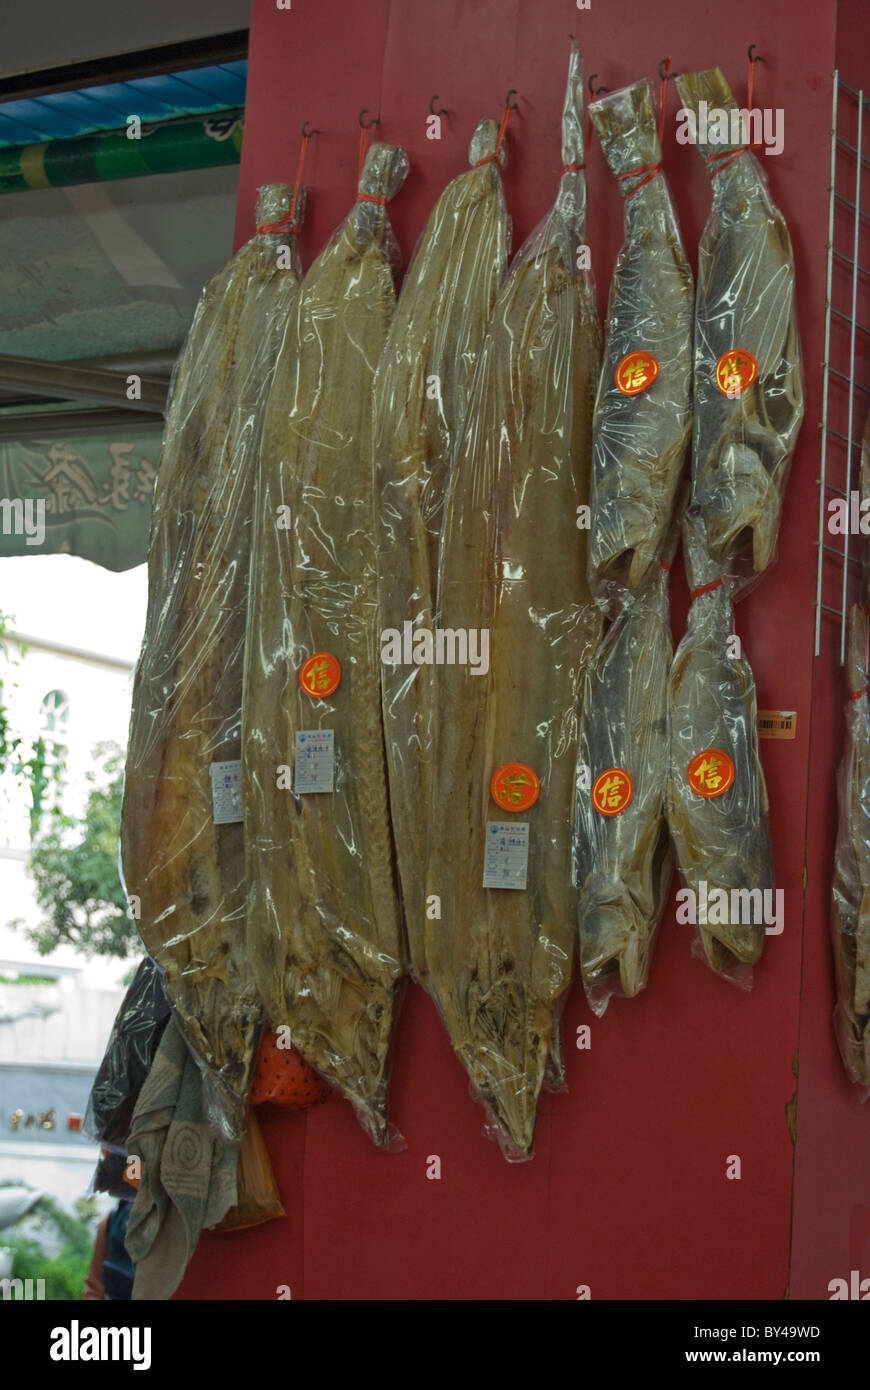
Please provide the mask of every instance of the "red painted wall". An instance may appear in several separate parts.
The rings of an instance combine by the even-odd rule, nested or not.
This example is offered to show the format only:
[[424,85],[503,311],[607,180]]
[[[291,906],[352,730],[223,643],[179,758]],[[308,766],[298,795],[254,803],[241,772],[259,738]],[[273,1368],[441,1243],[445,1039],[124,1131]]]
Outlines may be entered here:
[[[795,5],[792,0],[732,0],[731,4],[592,0],[587,12],[570,0],[394,0],[292,0],[292,10],[254,0],[237,240],[252,234],[255,187],[266,180],[292,178],[303,120],[323,130],[310,147],[305,178],[311,197],[301,248],[307,266],[355,198],[359,108],[383,115],[377,137],[406,146],[413,169],[390,214],[407,262],[435,197],[466,161],[467,138],[482,114],[498,116],[508,87],[518,88],[519,111],[512,119],[506,192],[518,247],[554,198],[560,165],[559,119],[571,31],[580,41],[587,70],[612,89],[655,72],[665,54],[676,72],[719,64],[744,97],[747,44],[757,44],[756,105],[785,108],[785,152],[762,160],[794,240],[808,410],[789,485],[778,564],[737,610],[737,626],[755,671],[760,707],[798,710],[796,741],[761,744],[771,803],[777,883],[785,890],[785,934],[770,940],[751,995],[728,985],[690,955],[689,928],[664,920],[649,988],[637,1001],[614,1001],[600,1023],[589,1014],[578,985],[565,1012],[569,1094],[542,1097],[534,1162],[510,1167],[482,1133],[482,1118],[432,1005],[417,988],[409,988],[397,1028],[391,1112],[408,1143],[400,1155],[376,1152],[337,1099],[304,1115],[271,1115],[263,1125],[288,1210],[288,1220],[234,1236],[203,1238],[179,1297],[273,1298],[278,1284],[291,1284],[294,1298],[572,1298],[587,1283],[594,1299],[782,1298],[788,1284],[794,1151],[786,1119],[801,1024],[801,1067],[812,1077],[813,1103],[798,1097],[801,1296],[822,1297],[842,1261],[848,1212],[868,1190],[858,1144],[870,1153],[870,1109],[860,1113],[838,1072],[830,1034],[830,970],[824,902],[829,873],[825,831],[839,697],[826,699],[813,730],[814,801],[805,936],[802,921],[813,663],[812,645],[830,84],[835,52],[835,4]],[[692,261],[709,205],[709,181],[699,154],[674,142],[676,95],[671,88],[664,159]],[[589,155],[589,237],[602,308],[621,235],[621,199],[596,144]],[[450,112],[440,144],[424,138],[431,94]],[[592,1024],[592,1051],[577,1052],[572,1040],[580,1022]],[[685,588],[680,578],[674,606],[674,638],[683,632]],[[827,1148],[820,1137],[832,1103],[842,1123]],[[726,1180],[726,1158],[742,1157],[742,1180]],[[443,1179],[426,1180],[426,1160],[440,1155]],[[819,1199],[835,1180],[844,1186],[836,1204]],[[817,1227],[829,1218],[837,1227],[826,1246]]]

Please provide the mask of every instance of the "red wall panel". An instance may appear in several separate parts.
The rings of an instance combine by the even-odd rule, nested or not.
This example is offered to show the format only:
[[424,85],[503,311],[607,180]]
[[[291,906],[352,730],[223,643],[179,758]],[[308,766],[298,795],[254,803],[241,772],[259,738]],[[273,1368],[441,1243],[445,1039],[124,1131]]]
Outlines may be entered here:
[[[794,1095],[801,984],[804,856],[811,703],[819,373],[822,350],[830,84],[835,48],[834,2],[805,7],[788,0],[735,0],[727,6],[670,0],[577,8],[573,0],[447,0],[446,4],[294,0],[291,11],[255,0],[237,231],[239,242],[251,234],[257,184],[293,177],[301,122],[308,120],[324,132],[311,143],[305,179],[311,198],[301,249],[307,266],[354,200],[360,107],[382,115],[377,137],[405,145],[413,170],[390,210],[406,263],[434,200],[448,179],[464,167],[470,130],[483,114],[498,116],[508,86],[518,89],[505,187],[518,247],[555,195],[560,165],[559,124],[571,32],[581,44],[587,70],[612,89],[643,76],[655,79],[658,60],[670,54],[674,71],[720,64],[743,98],[747,44],[757,44],[756,104],[785,109],[785,149],[762,162],[792,232],[797,265],[800,324],[807,371],[807,414],[789,484],[778,563],[737,609],[737,626],[756,674],[760,707],[797,709],[797,739],[761,744],[772,812],[776,882],[785,890],[785,934],[770,940],[751,995],[720,980],[690,954],[690,930],[666,914],[648,989],[637,1001],[614,1001],[602,1022],[592,1018],[577,985],[565,1012],[569,1094],[542,1096],[534,1161],[510,1166],[481,1131],[483,1119],[430,1000],[409,986],[397,1026],[391,1110],[408,1146],[395,1155],[376,1152],[337,1099],[306,1115],[272,1116],[266,1134],[283,1187],[292,1185],[288,1220],[231,1238],[204,1237],[179,1297],[201,1297],[204,1279],[230,1297],[273,1297],[276,1284],[294,1281],[307,1298],[574,1298],[581,1284],[596,1298],[782,1298],[788,1284],[793,1150],[785,1109]],[[710,203],[709,179],[697,151],[674,142],[676,97],[671,86],[664,156],[691,261]],[[589,155],[589,238],[602,309],[621,236],[621,199],[596,144]],[[818,1007],[808,1065],[843,1093],[831,1053],[828,997]],[[807,919],[806,960],[826,982],[830,976],[820,887],[810,879],[816,912]],[[429,99],[436,92],[449,113],[440,143],[424,138]],[[810,1205],[830,1162],[818,1148],[803,1198]],[[678,577],[674,607],[674,639],[683,633],[686,586]],[[580,1022],[592,1026],[591,1051],[572,1045]],[[726,1159],[736,1153],[743,1161],[740,1181],[726,1179]],[[441,1157],[441,1180],[425,1176],[430,1155]],[[812,874],[824,874],[816,838]],[[859,1174],[848,1175],[854,1203]]]

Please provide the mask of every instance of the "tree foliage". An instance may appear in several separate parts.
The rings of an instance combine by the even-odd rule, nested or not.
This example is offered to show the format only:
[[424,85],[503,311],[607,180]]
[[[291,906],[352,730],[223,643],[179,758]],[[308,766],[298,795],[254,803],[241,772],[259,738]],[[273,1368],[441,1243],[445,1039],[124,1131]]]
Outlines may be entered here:
[[[84,1279],[89,1268],[95,1236],[96,1221],[83,1215],[75,1216],[63,1209],[59,1202],[47,1195],[43,1195],[20,1222],[0,1233],[3,1245],[11,1251],[13,1258],[13,1277],[20,1279],[45,1280],[45,1300],[73,1301],[81,1299]],[[61,1247],[55,1255],[49,1256],[39,1238],[44,1231],[50,1235],[52,1245],[60,1241]],[[0,1187],[17,1185],[22,1179],[0,1181]]]
[[[0,774],[9,772],[20,783],[29,788],[31,796],[30,822],[31,836],[36,834],[42,813],[43,803],[49,783],[46,743],[40,734],[28,744],[12,729],[6,699],[11,680],[11,673],[17,659],[10,657],[4,638],[10,621],[9,615],[0,613]],[[58,780],[61,769],[58,765],[53,771]],[[22,656],[27,649],[22,648]]]
[[95,750],[102,772],[86,774],[92,784],[81,819],[57,812],[51,814],[47,829],[36,837],[31,852],[31,868],[36,884],[36,897],[47,918],[38,927],[26,929],[27,937],[43,956],[65,943],[88,955],[103,955],[126,958],[141,952],[141,945],[122,888],[118,864],[123,776],[123,755],[116,745],[102,744]]

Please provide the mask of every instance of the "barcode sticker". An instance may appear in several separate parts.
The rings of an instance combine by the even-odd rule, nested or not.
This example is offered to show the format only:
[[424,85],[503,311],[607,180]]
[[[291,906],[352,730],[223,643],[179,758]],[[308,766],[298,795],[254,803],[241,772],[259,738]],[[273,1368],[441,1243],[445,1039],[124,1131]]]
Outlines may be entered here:
[[296,732],[296,745],[294,790],[296,794],[317,793],[331,793],[334,789],[334,766],[335,760],[334,729],[314,729]]
[[213,806],[213,823],[218,824],[238,823],[243,821],[241,790],[241,760],[228,760],[210,764]]
[[759,710],[757,716],[758,738],[794,740],[796,736],[796,725],[797,715],[795,711],[770,710]]
[[529,823],[487,823],[486,836],[483,887],[525,890],[527,885],[527,873],[529,846]]

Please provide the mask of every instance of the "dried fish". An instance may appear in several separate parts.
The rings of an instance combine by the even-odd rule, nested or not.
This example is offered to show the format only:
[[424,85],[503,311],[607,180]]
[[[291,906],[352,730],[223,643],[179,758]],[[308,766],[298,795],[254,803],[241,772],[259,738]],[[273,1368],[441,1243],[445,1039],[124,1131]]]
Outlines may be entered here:
[[[677,649],[669,680],[670,769],[667,790],[667,816],[684,885],[694,893],[700,942],[710,966],[741,984],[749,984],[748,966],[759,959],[764,946],[763,894],[775,892],[768,825],[768,799],[758,752],[755,684],[750,667],[734,643],[732,597],[733,581],[723,576],[707,552],[702,518],[691,508],[683,528],[683,548],[692,595],[686,632]],[[708,916],[703,905],[715,892],[727,894],[727,903],[719,897]]]
[[576,869],[581,974],[588,1002],[597,1014],[603,1014],[612,993],[633,997],[646,985],[651,951],[674,868],[665,813],[665,792],[668,764],[668,678],[673,657],[669,615],[668,573],[679,532],[675,524],[664,557],[638,590],[620,590],[617,612],[585,676],[578,754],[574,848]]
[[[576,739],[576,704],[583,668],[600,634],[600,619],[585,582],[585,532],[577,527],[578,508],[587,504],[593,399],[600,358],[600,333],[591,283],[580,253],[585,234],[586,188],[581,168],[564,171],[555,207],[516,257],[487,334],[450,482],[440,560],[438,611],[442,628],[490,633],[491,668],[485,676],[456,665],[436,667],[437,724],[426,893],[440,897],[441,918],[426,921],[427,980],[444,1016],[451,1040],[492,1120],[507,1157],[530,1155],[537,1101],[572,963],[575,912],[570,877],[571,800]],[[483,888],[487,841],[507,822],[528,826],[527,888]],[[572,52],[563,123],[564,164],[582,164],[582,76],[578,52]],[[505,768],[520,765],[516,781]]]
[[[870,411],[868,411],[865,421],[861,450],[858,484],[859,497],[859,513],[863,517],[870,513]],[[870,609],[870,543],[866,538],[861,541],[860,559],[861,567],[861,604],[866,609]]]
[[[695,332],[693,471],[693,499],[706,523],[710,553],[718,565],[732,569],[740,558],[751,572],[761,573],[773,558],[787,472],[804,412],[803,384],[795,312],[794,259],[786,223],[770,197],[767,182],[754,155],[739,144],[715,143],[719,123],[711,123],[698,148],[707,160],[712,177],[713,205],[699,245]],[[717,68],[676,78],[684,108],[697,116],[701,104],[731,116],[738,108],[722,72]]]
[[834,871],[832,930],[837,998],[834,1019],[837,1040],[846,1073],[852,1081],[870,1088],[870,710],[868,704],[867,614],[864,609],[854,605],[850,613],[848,678],[849,696],[846,712],[846,745],[838,779],[839,821]]
[[[505,146],[496,153],[498,126],[488,118],[477,126],[468,149],[471,168],[453,179],[435,204],[402,287],[397,309],[375,379],[375,483],[378,500],[378,573],[381,629],[400,631],[405,642],[407,622],[413,634],[433,629],[438,550],[450,461],[465,414],[475,367],[508,255],[508,224],[498,167],[506,162]],[[411,964],[418,979],[425,979],[423,874],[430,781],[432,671],[429,665],[384,665],[382,673],[383,706],[391,807]]]
[[691,427],[693,281],[665,176],[660,170],[661,154],[650,87],[643,81],[593,103],[589,109],[608,163],[625,193],[625,242],[616,263],[609,296],[604,357],[595,408],[592,495],[592,528],[589,545],[589,570],[592,587],[600,592],[606,580],[621,579],[633,588],[641,584],[663,552]]
[[[262,1009],[244,946],[245,890],[242,822],[214,823],[211,766],[240,759],[240,720],[253,475],[261,421],[282,334],[300,285],[294,231],[281,229],[256,236],[206,285],[174,376],[156,488],[149,555],[149,593],[145,636],[135,676],[122,817],[122,863],[127,892],[139,899],[139,931],[148,950],[165,970],[165,985],[181,1029],[204,1074],[206,1103],[216,1132],[238,1142],[244,1131],[245,1098]],[[292,188],[278,183],[261,189],[257,223],[275,227],[289,215]]]
[[[380,690],[372,451],[372,381],[396,305],[386,204],[405,180],[407,160],[400,148],[374,143],[367,153],[354,209],[306,274],[285,339],[264,427],[257,485],[245,674],[243,788],[249,892],[247,940],[251,964],[273,1028],[289,1026],[293,1046],[352,1102],[360,1122],[380,1145],[388,1142],[386,1069],[396,980],[401,971],[400,911],[392,863]],[[299,736],[316,732],[333,745],[333,791],[300,791]],[[287,770],[295,751],[293,786]]]

